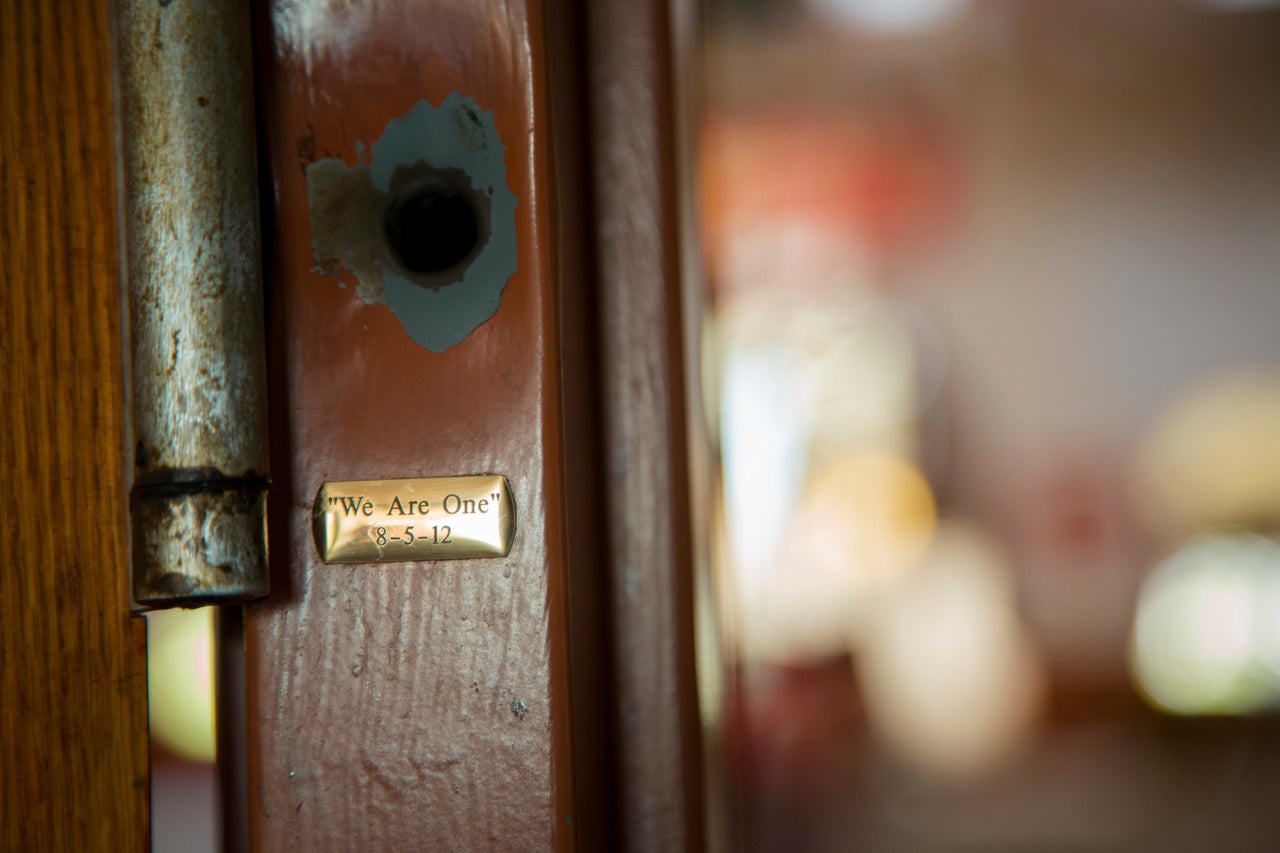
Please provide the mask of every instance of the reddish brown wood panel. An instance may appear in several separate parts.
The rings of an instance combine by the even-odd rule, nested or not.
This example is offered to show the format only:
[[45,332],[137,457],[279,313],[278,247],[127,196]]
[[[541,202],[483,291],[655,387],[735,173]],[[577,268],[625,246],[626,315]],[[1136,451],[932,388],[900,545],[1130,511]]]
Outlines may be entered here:
[[604,496],[612,615],[620,835],[628,850],[697,850],[703,845],[701,761],[693,628],[694,567],[687,438],[676,144],[670,22],[666,3],[614,1],[587,4],[587,61],[599,310],[600,377],[603,399],[603,451],[610,484]]
[[0,848],[15,850],[139,850],[148,846],[145,622],[130,615],[126,576],[121,341],[116,239],[108,13],[105,0],[49,4],[8,0],[0,4],[0,159],[4,164],[0,210],[0,471],[4,471],[0,596]]
[[[270,255],[273,492],[270,528],[272,595],[246,610],[249,836],[255,849],[539,849],[567,847],[572,840],[559,360],[544,53],[539,3],[422,3],[371,1],[321,5],[309,16],[280,3],[261,29],[260,97],[274,225],[267,233]],[[516,197],[517,270],[508,282],[497,313],[460,343],[437,354],[416,344],[386,306],[361,302],[353,275],[321,276],[313,272],[306,166],[317,159],[340,157],[349,165],[420,99],[435,107],[457,91],[493,115],[505,152],[506,182]],[[505,474],[515,494],[518,522],[512,554],[502,559],[327,566],[319,561],[311,532],[312,499],[324,481],[478,474]]]
[[610,629],[609,574],[605,569],[603,496],[610,483],[602,472],[596,290],[592,267],[594,236],[589,199],[589,146],[585,111],[586,83],[583,67],[583,1],[558,0],[547,4],[547,45],[552,117],[549,139],[552,149],[557,242],[556,291],[560,307],[565,481],[565,514],[569,585],[569,645],[576,842],[582,851],[617,849],[617,792],[614,746],[615,710],[611,682],[612,663]]

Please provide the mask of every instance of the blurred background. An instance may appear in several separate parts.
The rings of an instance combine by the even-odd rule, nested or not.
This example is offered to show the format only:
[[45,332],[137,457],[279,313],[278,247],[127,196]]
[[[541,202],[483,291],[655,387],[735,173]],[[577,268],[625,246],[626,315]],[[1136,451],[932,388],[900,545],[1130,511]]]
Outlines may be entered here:
[[730,666],[727,781],[741,838],[751,850],[1276,850],[1280,832],[1280,339],[1280,2],[1237,0],[1078,0],[710,0],[702,45],[696,176],[708,307],[703,319],[705,408],[720,448],[722,509],[715,561]]
[[151,748],[151,800],[152,850],[156,853],[210,853],[221,848],[222,815],[215,755],[214,607],[191,610],[164,610],[147,612],[149,725]]

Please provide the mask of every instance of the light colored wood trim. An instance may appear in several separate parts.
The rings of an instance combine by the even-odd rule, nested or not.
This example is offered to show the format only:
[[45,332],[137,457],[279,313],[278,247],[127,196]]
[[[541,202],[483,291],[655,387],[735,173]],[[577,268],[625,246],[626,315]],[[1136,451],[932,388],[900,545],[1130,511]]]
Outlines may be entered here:
[[130,614],[126,580],[121,337],[116,239],[108,10],[103,0],[45,3],[5,0],[0,5],[0,200],[0,464],[4,520],[0,527],[0,804],[2,847],[15,850],[139,850],[148,845],[145,624]]

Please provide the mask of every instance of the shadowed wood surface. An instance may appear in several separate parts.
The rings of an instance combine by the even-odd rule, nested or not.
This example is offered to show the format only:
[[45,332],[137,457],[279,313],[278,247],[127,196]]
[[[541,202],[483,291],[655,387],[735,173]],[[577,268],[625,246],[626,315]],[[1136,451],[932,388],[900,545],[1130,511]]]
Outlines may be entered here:
[[587,61],[599,304],[600,377],[603,390],[603,451],[609,485],[604,510],[611,592],[620,836],[628,850],[699,850],[703,844],[701,762],[693,629],[693,540],[691,531],[677,185],[670,28],[666,3],[615,1],[588,4]]
[[586,127],[583,29],[585,0],[564,0],[547,4],[549,74],[558,258],[555,276],[561,319],[561,369],[564,403],[565,503],[570,596],[569,635],[576,843],[581,851],[617,849],[617,790],[614,748],[615,709],[611,681],[612,664],[608,589],[609,575],[605,569],[603,503],[609,484],[601,468],[596,284],[593,273],[594,223],[590,217],[588,153],[591,149]]
[[[568,847],[574,831],[570,777],[558,330],[542,34],[539,4],[370,2],[304,15],[281,3],[259,31],[261,116],[274,198],[269,277],[273,490],[270,525],[272,595],[245,610],[248,727],[249,837],[254,849],[543,849]],[[506,182],[514,196],[518,264],[495,315],[462,341],[438,353],[417,345],[388,306],[361,301],[355,276],[314,273],[306,167],[328,157],[354,167],[389,125],[423,100],[436,108],[457,91],[492,116],[505,151]],[[312,541],[312,500],[325,481],[486,474],[506,475],[515,499],[518,526],[507,558],[325,566]]]
[[105,0],[52,3],[0,1],[0,155],[5,167],[0,189],[0,407],[0,469],[7,479],[0,493],[6,506],[0,546],[0,751],[0,846],[7,850],[139,850],[148,845],[145,623],[129,614],[126,576],[121,343],[116,239],[108,13]]

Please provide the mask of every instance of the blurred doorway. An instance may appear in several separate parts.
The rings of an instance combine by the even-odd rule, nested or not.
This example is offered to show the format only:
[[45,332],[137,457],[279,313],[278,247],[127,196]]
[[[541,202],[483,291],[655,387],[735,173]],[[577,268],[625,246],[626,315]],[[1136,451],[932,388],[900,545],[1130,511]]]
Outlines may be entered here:
[[1271,842],[1280,740],[1280,545],[1280,241],[1280,9],[1269,3],[1168,2],[1052,4],[983,0],[713,2],[701,60],[705,100],[697,159],[707,277],[706,397],[723,465],[724,522],[717,562],[738,680],[729,716],[740,830],[748,848],[969,850],[1078,849],[1263,849]]

